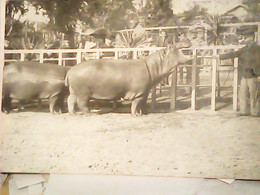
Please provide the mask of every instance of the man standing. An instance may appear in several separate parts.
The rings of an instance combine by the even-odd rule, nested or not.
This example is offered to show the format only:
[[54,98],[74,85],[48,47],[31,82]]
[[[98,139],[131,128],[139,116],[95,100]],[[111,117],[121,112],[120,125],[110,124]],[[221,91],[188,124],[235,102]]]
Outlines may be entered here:
[[156,47],[166,47],[170,44],[171,46],[173,42],[172,41],[165,31],[160,31],[159,34],[159,36],[156,42]]
[[[238,57],[238,64],[239,62],[238,70],[241,77],[241,81],[239,98],[240,104],[240,112],[237,116],[248,116],[250,115],[255,117],[259,116],[260,106],[259,87],[259,83],[257,77],[260,76],[260,47],[257,43],[253,42],[254,38],[254,34],[250,34],[247,38],[247,45],[235,52],[231,52],[226,54],[219,55],[221,60],[227,59],[234,58]],[[249,96],[250,108],[248,105],[248,94]]]
[[[188,43],[187,47],[191,47],[192,46],[191,42],[184,33],[180,33],[178,36],[178,43],[180,44],[185,42]],[[183,72],[184,74],[183,69],[185,68],[181,66],[180,68],[179,66],[179,72],[180,78],[179,83],[182,84],[184,83]],[[192,69],[190,67],[186,67],[187,73],[186,79],[186,83],[191,84],[187,82],[191,82],[191,80],[189,81],[187,81],[189,77],[190,79],[191,77],[192,76],[188,74],[191,74],[191,71],[188,70]],[[190,55],[189,54],[190,51],[184,51],[182,52],[186,55]]]

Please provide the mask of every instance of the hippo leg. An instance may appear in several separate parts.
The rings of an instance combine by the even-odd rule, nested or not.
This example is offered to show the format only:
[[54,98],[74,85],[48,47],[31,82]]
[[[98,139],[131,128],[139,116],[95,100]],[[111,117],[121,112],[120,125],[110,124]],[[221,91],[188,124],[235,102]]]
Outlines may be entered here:
[[54,114],[55,110],[54,108],[56,104],[59,97],[56,95],[57,96],[50,97],[49,101],[49,105],[50,113]]
[[114,111],[117,107],[117,100],[113,100],[113,109]]
[[60,95],[59,93],[58,99],[56,105],[58,113],[60,114],[65,112],[65,108],[64,103],[65,96],[62,92]]
[[42,103],[41,99],[38,99],[38,109],[41,110],[42,108]]
[[75,107],[77,100],[75,95],[74,94],[70,94],[68,97],[67,102],[68,108],[68,112],[73,115],[74,113],[75,115]]
[[68,110],[69,114],[74,115],[75,113],[75,108],[77,101],[77,99],[74,91],[71,86],[69,87],[70,95],[69,95],[67,100]]
[[89,97],[85,96],[86,97],[78,97],[77,99],[77,103],[79,108],[82,113],[82,114],[87,115],[91,112],[90,111],[88,105],[89,101]]
[[141,109],[143,114],[147,114],[147,101],[148,95],[145,95],[143,99],[140,103],[140,109]]
[[18,111],[21,111],[25,109],[26,102],[28,105],[28,101],[24,100],[19,100],[18,109]]
[[142,114],[142,112],[141,105],[144,100],[143,99],[145,98],[141,97],[136,99],[132,102],[131,107],[131,114],[134,116],[141,116]]
[[4,112],[9,113],[12,109],[11,103],[12,99],[12,98],[8,96],[4,96],[3,101],[3,109],[2,107],[3,111],[6,111]]

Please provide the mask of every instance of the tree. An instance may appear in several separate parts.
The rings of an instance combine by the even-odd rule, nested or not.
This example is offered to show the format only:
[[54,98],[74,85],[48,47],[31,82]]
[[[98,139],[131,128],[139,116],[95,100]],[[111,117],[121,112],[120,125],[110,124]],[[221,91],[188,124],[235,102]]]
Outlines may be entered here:
[[6,8],[6,30],[5,34],[6,38],[9,42],[9,48],[18,49],[32,49],[37,48],[37,47],[40,43],[42,41],[42,37],[41,33],[37,32],[35,32],[34,25],[33,23],[30,23],[26,21],[22,22],[21,23],[20,19],[28,10],[28,2],[24,1],[7,1]]
[[256,22],[258,21],[259,23],[260,19],[260,0],[243,0],[243,4],[247,6],[248,8],[248,16],[247,20],[252,22]]
[[177,16],[173,14],[173,12],[171,8],[171,1],[167,0],[151,0],[147,2],[147,4],[142,12],[144,16],[148,16],[150,20],[146,20],[146,24],[149,26],[160,26],[175,25],[177,20]]
[[[17,21],[15,19],[14,21],[14,16],[18,13],[20,13],[20,17],[28,11],[25,6],[24,1],[7,1],[6,8],[6,31],[5,33],[7,37],[12,31],[13,29],[13,23]],[[19,22],[19,19],[18,20]]]

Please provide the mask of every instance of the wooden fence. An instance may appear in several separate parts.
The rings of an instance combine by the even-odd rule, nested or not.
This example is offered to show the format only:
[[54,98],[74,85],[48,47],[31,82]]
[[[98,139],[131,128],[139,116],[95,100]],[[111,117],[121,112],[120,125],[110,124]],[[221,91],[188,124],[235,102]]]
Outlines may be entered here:
[[[74,61],[73,65],[81,62],[85,60],[93,59],[108,58],[120,59],[126,54],[130,55],[132,59],[137,59],[145,55],[148,55],[158,50],[163,49],[158,47],[152,47],[148,48],[120,48],[98,49],[64,49],[42,50],[5,50],[5,56],[6,54],[5,63],[16,61],[25,61],[27,55],[35,54],[36,58],[35,60],[41,62],[55,61],[57,64],[65,66],[67,61]],[[191,65],[182,65],[183,67],[192,67],[192,81],[190,86],[192,90],[191,97],[191,106],[192,110],[196,110],[197,106],[196,102],[198,88],[203,87],[211,87],[211,110],[214,111],[216,110],[216,94],[221,88],[219,85],[218,71],[219,67],[218,59],[217,57],[220,51],[227,50],[236,50],[242,47],[242,45],[232,45],[228,46],[213,46],[193,47],[185,49],[191,51],[188,53],[192,53],[193,57],[193,61]],[[233,69],[233,110],[238,110],[238,59],[235,59]],[[197,75],[198,68],[202,68],[204,67],[209,67],[211,71],[211,85],[207,86],[198,85],[197,81],[198,73]],[[175,108],[177,96],[177,89],[180,87],[187,87],[187,86],[177,84],[177,66],[175,71],[173,73],[172,79],[171,94],[171,109],[174,110]],[[197,58],[210,59],[210,64],[197,64]],[[152,91],[152,107],[154,107],[156,103],[156,86]],[[207,50],[208,55],[200,56],[200,52]],[[56,54],[56,56],[50,58],[48,54]],[[106,58],[106,53],[113,54]]]

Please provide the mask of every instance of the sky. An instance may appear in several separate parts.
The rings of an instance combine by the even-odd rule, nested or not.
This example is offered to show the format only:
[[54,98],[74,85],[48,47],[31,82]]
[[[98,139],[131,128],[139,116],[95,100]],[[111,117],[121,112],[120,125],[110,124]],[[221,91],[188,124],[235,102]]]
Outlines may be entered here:
[[20,12],[15,15],[14,18],[14,19],[18,19],[20,17],[20,21],[23,22],[27,20],[31,21],[32,22],[39,22],[48,23],[49,19],[48,17],[44,15],[44,11],[42,10],[38,10],[38,14],[36,14],[36,8],[31,5],[27,3],[26,5],[28,9],[28,13],[27,11],[23,16],[20,16],[21,14]]
[[195,4],[198,4],[208,9],[209,13],[213,14],[217,14],[220,15],[224,13],[237,6],[238,5],[242,4],[242,0],[172,0],[172,7],[174,14],[178,14],[188,10],[193,7],[194,7]]

